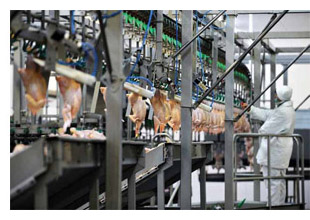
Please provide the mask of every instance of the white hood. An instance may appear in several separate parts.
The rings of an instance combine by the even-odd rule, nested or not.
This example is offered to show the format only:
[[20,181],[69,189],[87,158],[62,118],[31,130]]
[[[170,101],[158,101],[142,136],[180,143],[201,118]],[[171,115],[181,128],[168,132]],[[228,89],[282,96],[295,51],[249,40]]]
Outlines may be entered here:
[[282,101],[287,101],[291,99],[292,93],[292,88],[291,88],[288,86],[281,86],[276,89],[276,90],[278,98]]

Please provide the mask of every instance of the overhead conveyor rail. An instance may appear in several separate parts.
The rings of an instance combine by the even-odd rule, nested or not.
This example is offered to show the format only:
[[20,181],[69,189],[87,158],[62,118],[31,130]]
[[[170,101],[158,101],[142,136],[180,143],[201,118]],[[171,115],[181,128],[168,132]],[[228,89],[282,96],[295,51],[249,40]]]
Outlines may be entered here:
[[202,101],[214,90],[216,86],[218,86],[220,82],[227,77],[228,74],[239,65],[246,56],[263,38],[283,17],[288,11],[289,10],[285,10],[279,15],[275,18],[272,18],[260,34],[255,40],[247,49],[242,55],[240,55],[238,59],[226,69],[225,73],[220,77],[219,78],[216,82],[212,84],[211,88],[204,92],[204,94],[195,102],[194,107],[195,108],[197,108]]

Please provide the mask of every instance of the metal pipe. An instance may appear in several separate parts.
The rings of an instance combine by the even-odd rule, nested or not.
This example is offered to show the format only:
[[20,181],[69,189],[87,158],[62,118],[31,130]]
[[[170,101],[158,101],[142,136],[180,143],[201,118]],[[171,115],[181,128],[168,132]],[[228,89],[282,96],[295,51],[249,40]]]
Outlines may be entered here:
[[[268,173],[268,178],[269,176],[270,178],[271,173],[271,169],[270,165],[271,167],[270,160],[270,136],[268,136],[267,139],[267,157]],[[271,204],[272,206],[271,201],[271,179],[269,178],[268,181],[268,204],[270,210],[271,208]]]
[[296,112],[300,107],[301,106],[304,104],[304,101],[305,103],[310,96],[310,94],[298,105],[295,109]]
[[291,175],[289,176],[278,176],[262,177],[238,177],[234,178],[234,181],[248,181],[255,180],[276,179],[288,179],[303,178],[303,176],[301,175]]
[[204,26],[195,36],[181,47],[172,57],[174,59],[186,48],[199,36],[209,27],[221,16],[227,11],[225,10],[223,10],[223,11],[219,13]]
[[193,107],[194,107],[195,110],[202,102],[215,88],[230,72],[232,72],[233,69],[237,68],[242,61],[246,56],[259,42],[275,25],[279,22],[288,11],[289,10],[285,10],[284,12],[275,19],[272,21],[270,25],[266,26],[262,32],[261,33],[249,47],[225,72],[217,81],[217,82],[212,85],[211,88],[204,92],[204,93],[195,103]]
[[[301,174],[300,173],[299,169],[300,151],[299,142],[297,142],[297,146],[296,159],[296,165],[297,175]],[[298,178],[296,179],[297,189],[297,202],[299,205],[300,201],[300,186],[299,188],[300,179]],[[297,139],[295,138],[294,138],[295,140]]]
[[301,136],[299,137],[301,144],[301,167],[302,183],[302,201],[303,207],[304,209],[305,201],[305,186],[304,182],[305,178],[304,169],[304,142],[302,137]]
[[105,55],[105,59],[107,66],[108,72],[110,73],[111,81],[112,79],[112,69],[111,60],[110,58],[108,46],[106,38],[105,29],[105,25],[102,20],[102,14],[100,10],[97,10],[97,11],[99,22],[101,32],[103,48]]
[[178,182],[177,181],[176,186],[167,204],[167,207],[171,207],[173,203],[173,199],[175,198],[176,193],[177,193],[180,186],[180,182]]
[[[238,11],[233,11],[235,14],[240,15],[246,15],[251,14],[256,15],[254,14],[261,15],[266,14],[266,15],[270,14],[274,14],[276,13],[278,14],[282,12],[279,10],[260,10],[236,10]],[[287,13],[290,14],[309,14],[310,12],[309,10],[291,10]],[[212,10],[212,12],[209,12],[208,15],[215,15],[220,10]],[[227,14],[231,14],[232,11],[228,9]],[[203,10],[201,10],[199,11],[203,12]]]
[[304,53],[310,48],[310,43],[308,46],[304,48],[298,56],[289,64],[288,65],[285,69],[283,69],[281,73],[276,76],[273,80],[265,89],[265,90],[252,101],[251,104],[248,105],[234,120],[234,122],[238,121],[247,110],[250,109],[251,106],[266,92],[280,77],[296,62],[303,54]]

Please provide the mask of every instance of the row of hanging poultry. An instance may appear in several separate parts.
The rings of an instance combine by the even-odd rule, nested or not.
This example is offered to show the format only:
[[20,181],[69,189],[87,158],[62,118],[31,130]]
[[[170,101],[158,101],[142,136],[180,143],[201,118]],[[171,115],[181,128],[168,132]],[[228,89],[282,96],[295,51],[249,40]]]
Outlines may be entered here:
[[[41,73],[44,69],[36,64],[29,55],[26,64],[26,68],[19,70],[25,89],[26,94],[25,95],[29,110],[35,115],[46,103],[46,97],[47,87],[46,82]],[[158,131],[162,134],[167,124],[175,131],[179,130],[181,126],[181,110],[180,103],[175,100],[168,100],[164,91],[157,89],[154,95],[150,100],[154,113],[153,117],[154,123],[154,129],[155,135]],[[63,130],[64,133],[70,126],[72,121],[77,115],[80,108],[82,96],[81,85],[74,80],[63,76],[56,76],[57,81],[64,101],[64,105],[62,113],[64,121]],[[192,111],[192,130],[196,132],[205,132],[211,134],[219,134],[225,132],[225,105],[214,103],[212,111],[208,112],[200,108],[197,108]],[[132,93],[126,95],[131,106],[132,112],[129,116],[130,120],[135,124],[135,134],[138,138],[142,122],[144,122],[146,117],[147,107],[146,100],[143,100],[141,95],[132,92]],[[250,124],[244,115],[239,121],[234,124],[234,128],[235,132],[250,132]],[[106,87],[101,87],[100,89],[105,101],[106,93]],[[235,108],[234,109],[234,115],[238,114],[240,110]]]
[[[44,107],[47,102],[46,98],[47,84],[42,75],[43,68],[34,62],[31,56],[28,56],[25,68],[18,70],[25,88],[25,97],[27,101],[27,105],[32,114],[36,115],[38,111]],[[154,133],[163,132],[167,124],[175,131],[180,130],[181,124],[181,107],[179,102],[175,100],[168,100],[165,92],[157,89],[154,96],[149,100],[153,109]],[[64,123],[63,128],[59,129],[59,134],[63,136],[65,132],[71,125],[72,120],[76,117],[80,107],[82,98],[81,85],[74,80],[63,76],[56,76],[57,81],[63,98],[64,104],[62,112]],[[212,135],[223,133],[225,130],[225,105],[214,103],[212,111],[208,112],[198,107],[192,111],[192,130],[196,132],[205,132]],[[141,95],[132,92],[126,95],[131,106],[132,112],[129,116],[130,120],[135,124],[135,134],[138,138],[142,123],[145,122],[147,110],[147,100],[143,100]],[[78,131],[72,127],[70,131],[74,137],[89,138],[105,138],[103,134],[93,130]],[[234,124],[234,128],[235,132],[250,132],[250,124],[244,115],[239,121]],[[245,139],[246,152],[250,163],[253,163],[253,154],[252,139]],[[100,87],[104,100],[106,99],[106,87]],[[236,116],[240,110],[235,108],[234,115]],[[206,102],[203,104],[211,104]]]
[[[154,113],[153,117],[154,123],[154,129],[155,135],[158,131],[161,133],[163,132],[167,124],[172,128],[174,132],[179,130],[181,126],[181,107],[179,102],[175,100],[168,100],[165,92],[160,90],[156,90],[154,96],[150,100]],[[192,111],[192,130],[196,132],[204,132],[215,135],[225,132],[225,106],[221,104],[214,103],[212,111],[208,112],[200,108],[197,108]],[[127,94],[128,100],[130,104],[132,109],[132,114],[128,116],[132,122],[136,124],[135,129],[135,134],[138,138],[142,122],[144,122],[146,117],[147,107],[146,100],[143,100],[141,95],[132,92],[129,94]],[[250,132],[250,125],[246,117],[244,115],[239,121],[234,124],[234,128],[235,132]],[[101,87],[100,89],[105,99],[106,87]],[[239,109],[234,109],[234,113],[235,117],[238,113]]]

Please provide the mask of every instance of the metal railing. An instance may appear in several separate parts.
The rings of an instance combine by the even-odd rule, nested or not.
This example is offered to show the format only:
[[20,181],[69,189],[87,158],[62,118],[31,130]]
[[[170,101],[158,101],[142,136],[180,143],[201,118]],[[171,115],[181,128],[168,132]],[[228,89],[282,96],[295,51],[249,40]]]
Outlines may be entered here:
[[[304,170],[304,143],[303,138],[300,134],[285,135],[269,134],[247,133],[238,133],[234,134],[233,141],[233,157],[234,155],[233,180],[234,182],[241,181],[263,180],[266,179],[268,180],[268,206],[270,210],[272,206],[271,201],[271,179],[295,179],[297,187],[296,191],[294,190],[295,205],[300,205],[304,208],[305,201]],[[268,176],[253,175],[249,176],[244,175],[243,177],[237,177],[240,173],[238,175],[237,168],[237,159],[236,152],[237,154],[237,149],[236,145],[237,141],[241,137],[249,137],[253,138],[266,137],[267,139],[267,158]],[[296,175],[274,176],[270,176],[271,171],[270,162],[270,137],[282,137],[293,138],[297,144],[296,159]],[[300,190],[299,186],[301,180],[301,186],[302,190],[301,197],[301,204],[300,201]],[[301,171],[300,168],[300,147],[301,149]],[[235,195],[237,197],[237,187]]]

